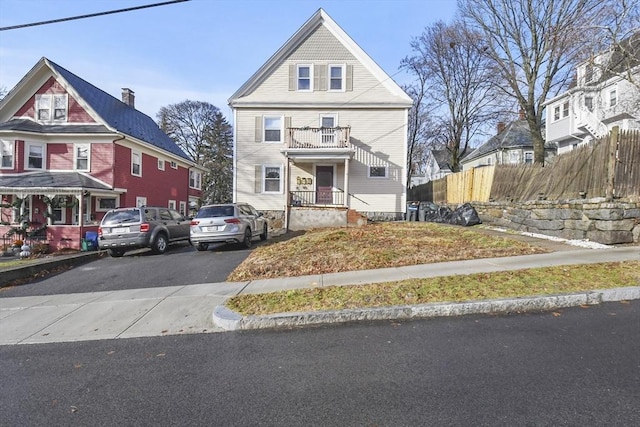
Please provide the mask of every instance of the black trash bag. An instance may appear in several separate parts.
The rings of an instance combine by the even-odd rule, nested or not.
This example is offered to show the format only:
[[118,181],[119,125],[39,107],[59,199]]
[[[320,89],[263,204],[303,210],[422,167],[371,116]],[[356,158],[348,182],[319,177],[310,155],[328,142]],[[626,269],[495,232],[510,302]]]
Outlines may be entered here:
[[465,203],[457,208],[451,215],[451,224],[466,226],[471,226],[481,224],[481,221],[478,215],[476,210],[469,203]]
[[436,218],[434,222],[441,223],[450,223],[453,213],[453,212],[449,207],[443,206],[439,206],[436,214]]
[[431,202],[420,202],[419,207],[419,221],[433,221],[437,216],[438,206]]

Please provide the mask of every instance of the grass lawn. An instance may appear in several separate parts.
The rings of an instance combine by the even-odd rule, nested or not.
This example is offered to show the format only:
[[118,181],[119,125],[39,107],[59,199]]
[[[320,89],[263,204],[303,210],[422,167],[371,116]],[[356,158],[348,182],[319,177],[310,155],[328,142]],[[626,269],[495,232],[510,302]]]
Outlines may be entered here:
[[[420,222],[392,222],[372,224],[357,228],[322,229],[312,230],[280,240],[276,239],[255,249],[247,259],[233,271],[227,280],[239,281],[402,266],[459,260],[544,253],[549,250],[522,242],[508,235],[495,236],[478,229]],[[555,294],[636,285],[640,284],[640,262],[625,262],[543,268],[494,273],[487,273],[349,286],[339,286],[285,291],[255,295],[242,295],[228,299],[226,306],[244,315],[373,307]]]

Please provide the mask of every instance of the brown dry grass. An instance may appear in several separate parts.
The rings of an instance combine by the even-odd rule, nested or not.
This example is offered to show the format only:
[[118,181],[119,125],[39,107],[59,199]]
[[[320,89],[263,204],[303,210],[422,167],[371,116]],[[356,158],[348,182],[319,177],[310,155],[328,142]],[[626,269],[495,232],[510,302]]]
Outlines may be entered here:
[[504,236],[494,236],[469,228],[422,222],[387,222],[370,224],[364,227],[350,228],[314,229],[285,240],[275,239],[253,250],[249,257],[232,272],[227,280],[238,281],[362,270],[472,259],[543,253],[550,251]]

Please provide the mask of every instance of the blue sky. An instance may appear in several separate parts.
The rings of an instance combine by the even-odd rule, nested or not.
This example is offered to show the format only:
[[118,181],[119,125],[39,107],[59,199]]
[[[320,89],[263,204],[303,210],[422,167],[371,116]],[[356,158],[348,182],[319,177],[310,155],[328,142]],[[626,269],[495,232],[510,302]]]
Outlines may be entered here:
[[[401,59],[410,53],[410,41],[436,20],[450,21],[455,15],[456,0],[191,0],[185,2],[90,18],[10,30],[0,32],[0,86],[8,90],[14,87],[39,59],[44,56],[119,99],[122,87],[128,87],[135,92],[136,108],[155,119],[160,107],[181,102],[187,99],[212,103],[230,118],[227,99],[320,8],[324,9],[382,68],[399,83],[408,83],[410,78],[398,70]],[[0,28],[158,3],[163,0],[0,0]]]

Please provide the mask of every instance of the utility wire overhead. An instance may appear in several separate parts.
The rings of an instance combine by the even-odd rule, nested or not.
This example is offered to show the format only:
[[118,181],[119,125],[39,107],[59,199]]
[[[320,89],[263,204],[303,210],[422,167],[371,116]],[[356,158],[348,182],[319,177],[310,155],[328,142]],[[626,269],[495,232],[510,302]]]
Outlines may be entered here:
[[190,0],[173,0],[164,2],[146,5],[132,7],[128,8],[96,13],[64,18],[19,25],[4,27],[0,27],[0,31],[4,31],[49,24],[62,22],[81,19],[112,14],[132,11],[142,9],[166,5],[188,1]]

